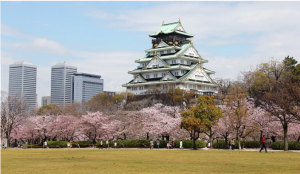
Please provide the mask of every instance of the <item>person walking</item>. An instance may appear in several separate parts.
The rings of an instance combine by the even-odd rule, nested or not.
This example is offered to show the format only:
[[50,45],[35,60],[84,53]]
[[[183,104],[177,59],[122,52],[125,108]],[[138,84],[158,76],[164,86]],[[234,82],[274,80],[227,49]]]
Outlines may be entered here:
[[114,146],[116,149],[117,145],[117,142],[114,142]]
[[150,145],[150,149],[154,148],[153,147],[153,140],[151,138]]
[[231,142],[229,138],[228,143],[228,148],[230,151],[231,147]]
[[45,148],[49,148],[47,146],[47,141],[44,142]]
[[230,143],[231,147],[232,150],[234,150],[234,139],[233,137]]
[[183,147],[183,144],[181,139],[180,141],[180,149],[184,148]]
[[158,138],[156,142],[157,144],[157,149],[159,149],[160,142]]
[[103,146],[103,143],[101,139],[100,143],[100,147],[102,150]]
[[262,146],[259,152],[260,152],[260,154],[264,147],[265,149],[266,154],[267,152],[266,143],[265,139],[265,135],[263,135],[261,140],[261,144]]
[[93,139],[93,148],[97,147],[96,146],[96,141],[97,140]]
[[106,141],[106,147],[108,150],[109,147],[109,143],[107,139]]

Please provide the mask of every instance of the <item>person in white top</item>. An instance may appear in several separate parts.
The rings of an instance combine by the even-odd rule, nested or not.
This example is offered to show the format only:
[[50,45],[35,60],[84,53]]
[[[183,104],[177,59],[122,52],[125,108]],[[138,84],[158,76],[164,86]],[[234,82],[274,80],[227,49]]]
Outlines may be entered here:
[[109,148],[109,144],[107,139],[106,141],[106,145],[107,149]]
[[102,149],[103,148],[103,144],[101,139],[100,144],[100,148]]
[[180,149],[183,148],[182,144],[183,144],[181,139],[180,142]]
[[114,142],[114,146],[116,149],[117,145],[117,142]]

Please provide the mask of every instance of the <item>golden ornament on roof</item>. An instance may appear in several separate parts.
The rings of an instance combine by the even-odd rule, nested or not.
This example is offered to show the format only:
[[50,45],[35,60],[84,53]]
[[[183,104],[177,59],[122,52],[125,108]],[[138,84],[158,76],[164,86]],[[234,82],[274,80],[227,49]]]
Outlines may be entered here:
[[173,44],[173,42],[168,42],[169,45]]
[[157,55],[157,52],[155,50],[154,55]]
[[175,45],[178,45],[178,42],[175,42]]
[[179,23],[181,23],[180,18],[179,19]]
[[163,20],[162,25],[164,25],[164,21]]

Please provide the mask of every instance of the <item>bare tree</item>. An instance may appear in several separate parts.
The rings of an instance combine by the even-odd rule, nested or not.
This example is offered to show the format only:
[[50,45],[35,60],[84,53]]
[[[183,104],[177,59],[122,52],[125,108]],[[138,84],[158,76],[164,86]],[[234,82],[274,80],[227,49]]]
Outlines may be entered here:
[[28,109],[27,104],[23,97],[21,97],[18,95],[10,95],[8,96],[6,92],[1,91],[1,129],[2,135],[1,133],[1,138],[7,138],[8,142],[8,145],[10,145],[10,141],[11,135],[12,130],[17,127],[20,122],[21,122],[23,118],[27,116]]

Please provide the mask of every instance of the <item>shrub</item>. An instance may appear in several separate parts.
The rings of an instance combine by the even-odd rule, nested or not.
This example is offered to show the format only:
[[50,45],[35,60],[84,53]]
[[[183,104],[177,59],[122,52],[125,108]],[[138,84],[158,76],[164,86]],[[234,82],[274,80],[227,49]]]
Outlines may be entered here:
[[260,148],[260,142],[258,141],[245,141],[245,148]]
[[72,148],[78,148],[81,147],[79,148],[92,147],[93,146],[92,141],[75,141],[74,143],[73,141]]
[[[271,144],[271,148],[274,150],[284,150],[284,142],[282,141],[279,141],[275,142]],[[300,142],[293,141],[289,141],[291,142],[288,142],[289,150],[300,150]]]
[[[183,146],[183,148],[193,148],[193,140],[182,140]],[[204,141],[196,140],[196,147],[198,148],[202,148],[206,147],[206,143]],[[175,148],[180,148],[180,140],[175,140],[174,142]]]
[[[243,140],[241,143],[241,147],[243,147],[243,143],[245,143],[244,146],[246,148],[260,148],[260,144],[259,141],[247,141],[243,142]],[[225,141],[226,140],[220,140],[218,141],[219,145],[219,149],[227,149],[228,147]],[[237,149],[238,149],[238,142],[236,139],[235,142],[234,148]],[[217,148],[217,142],[215,142],[217,141],[213,142],[213,148]]]
[[[67,147],[67,143],[70,143],[67,141],[47,141],[47,146],[50,148],[63,148]],[[42,143],[41,146],[42,148]]]
[[[219,149],[227,149],[227,146],[225,140],[220,140],[218,141],[219,147]],[[217,142],[213,142],[212,147],[217,149],[218,147],[217,146]]]

